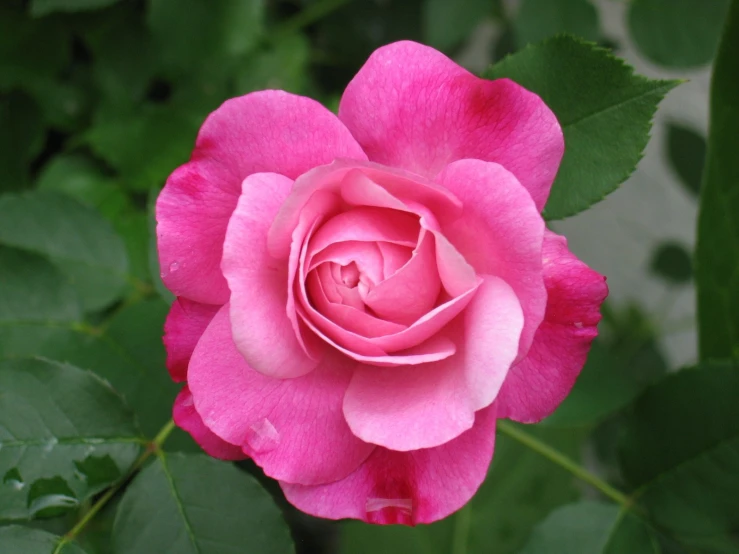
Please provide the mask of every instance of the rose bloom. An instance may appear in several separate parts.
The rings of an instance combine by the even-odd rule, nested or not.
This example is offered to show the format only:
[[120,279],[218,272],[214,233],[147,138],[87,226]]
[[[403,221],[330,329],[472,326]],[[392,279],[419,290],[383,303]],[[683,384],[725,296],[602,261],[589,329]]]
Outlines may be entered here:
[[157,201],[157,235],[163,282],[177,297],[164,327],[169,367],[173,380],[187,383],[175,401],[174,418],[210,455],[224,459],[252,458],[268,475],[278,480],[288,500],[304,512],[327,518],[354,518],[375,523],[429,523],[462,508],[482,483],[492,459],[497,417],[533,423],[549,415],[569,392],[586,359],[607,290],[604,279],[569,252],[565,239],[547,230],[541,215],[564,150],[563,133],[554,115],[539,97],[507,79],[493,81],[477,78],[434,49],[403,41],[376,50],[344,91],[337,116],[313,100],[281,91],[260,91],[227,101],[203,123],[190,161],[173,172]]

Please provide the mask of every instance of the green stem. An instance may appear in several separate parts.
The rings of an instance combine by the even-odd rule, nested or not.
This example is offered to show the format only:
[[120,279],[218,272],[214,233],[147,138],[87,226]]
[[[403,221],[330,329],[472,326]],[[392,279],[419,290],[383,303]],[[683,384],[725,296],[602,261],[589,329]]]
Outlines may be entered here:
[[632,503],[628,496],[613,487],[572,460],[535,437],[521,430],[513,424],[507,421],[499,420],[497,426],[500,431],[570,472],[579,479],[595,488],[603,494],[627,509],[632,509]]
[[91,507],[80,519],[69,532],[64,535],[57,544],[52,554],[59,554],[65,545],[72,542],[101,510],[121,489],[133,476],[142,466],[147,459],[154,453],[158,452],[175,427],[174,420],[169,420],[157,434],[153,441],[149,443],[144,451],[135,461],[125,476],[108,489]]
[[456,514],[453,532],[451,554],[466,554],[467,550],[467,544],[471,522],[471,503],[468,503]]

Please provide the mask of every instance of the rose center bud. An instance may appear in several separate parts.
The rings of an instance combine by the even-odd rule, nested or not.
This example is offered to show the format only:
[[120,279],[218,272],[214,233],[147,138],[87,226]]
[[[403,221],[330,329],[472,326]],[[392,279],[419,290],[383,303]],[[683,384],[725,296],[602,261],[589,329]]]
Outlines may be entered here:
[[[444,235],[444,223],[459,212],[459,203],[450,193],[416,175],[400,174],[378,165],[348,167],[339,165],[326,167],[323,172],[298,178],[294,187],[296,197],[305,188],[305,203],[295,211],[299,227],[292,237],[292,258],[296,264],[292,287],[297,315],[306,327],[330,345],[363,362],[384,365],[398,365],[443,359],[453,354],[457,348],[446,328],[471,300],[481,281],[474,270]],[[285,205],[291,207],[299,201],[289,199]]]
[[360,278],[360,273],[355,262],[351,262],[350,264],[341,267],[340,272],[342,281],[347,287],[351,288],[355,288],[359,282]]

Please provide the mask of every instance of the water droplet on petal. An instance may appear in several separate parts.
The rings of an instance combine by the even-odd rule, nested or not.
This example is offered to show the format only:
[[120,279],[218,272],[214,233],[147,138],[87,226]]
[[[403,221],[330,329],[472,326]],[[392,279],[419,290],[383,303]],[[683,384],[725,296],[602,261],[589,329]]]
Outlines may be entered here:
[[267,452],[275,449],[280,444],[280,437],[279,433],[273,424],[266,417],[260,421],[250,426],[247,436],[247,441],[250,448],[257,453]]
[[575,322],[574,325],[576,328],[581,329],[582,329],[584,325],[583,324],[582,322]]
[[176,262],[172,262],[169,266],[169,272],[172,273],[173,273],[178,270],[180,266],[179,262],[175,261]]

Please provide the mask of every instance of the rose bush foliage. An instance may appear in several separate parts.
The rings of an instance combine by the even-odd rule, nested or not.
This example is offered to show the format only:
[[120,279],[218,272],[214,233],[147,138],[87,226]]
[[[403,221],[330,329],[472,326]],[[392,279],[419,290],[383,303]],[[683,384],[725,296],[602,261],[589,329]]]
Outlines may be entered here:
[[585,361],[607,291],[604,278],[570,253],[565,239],[546,229],[541,214],[564,151],[563,133],[554,115],[539,97],[507,79],[479,79],[433,49],[404,41],[378,49],[345,89],[337,116],[313,100],[279,91],[261,91],[227,101],[204,121],[191,160],[172,173],[157,203],[157,237],[163,281],[177,297],[165,325],[168,367],[174,380],[187,383],[175,402],[174,418],[210,455],[225,459],[251,458],[279,483],[289,501],[305,512],[327,518],[354,518],[377,523],[429,523],[463,507],[482,482],[492,458],[497,418],[535,423],[550,414],[567,395]]

